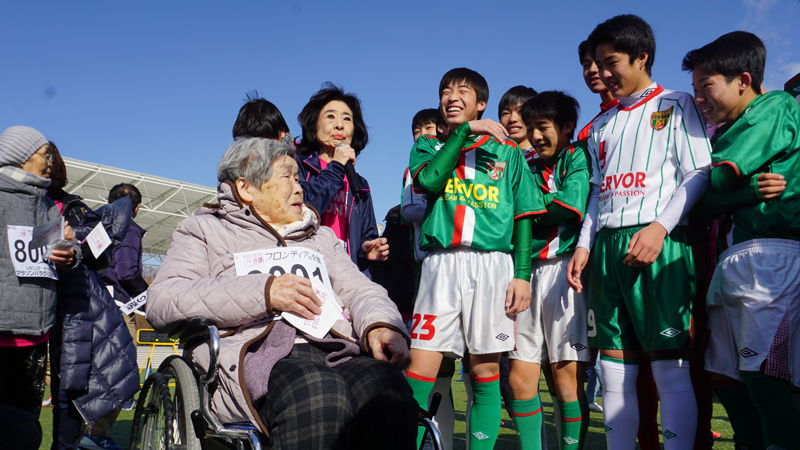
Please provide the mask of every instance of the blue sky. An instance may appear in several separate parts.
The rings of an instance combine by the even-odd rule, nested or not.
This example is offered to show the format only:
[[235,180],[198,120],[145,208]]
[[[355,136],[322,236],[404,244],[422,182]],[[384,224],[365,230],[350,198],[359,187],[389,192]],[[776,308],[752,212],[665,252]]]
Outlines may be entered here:
[[412,143],[410,120],[419,109],[436,107],[439,78],[452,67],[469,67],[483,74],[491,88],[486,117],[497,119],[497,103],[505,90],[520,83],[541,90],[560,89],[576,97],[582,106],[580,123],[585,123],[597,112],[599,101],[583,84],[576,48],[598,23],[616,14],[637,13],[652,25],[658,42],[652,78],[668,89],[691,91],[690,76],[679,69],[684,54],[734,29],[758,33],[768,48],[765,88],[776,89],[800,70],[800,2],[796,0],[669,1],[655,2],[633,1],[600,2],[579,1],[537,2],[529,1],[390,2],[311,1],[211,2],[2,2],[0,11],[0,130],[13,125],[33,126],[57,143],[65,156],[208,186],[216,186],[216,165],[230,141],[233,122],[247,92],[254,89],[280,108],[294,135],[301,134],[295,118],[309,98],[326,80],[338,83],[361,98],[371,140],[357,163],[357,170],[371,183],[378,222],[399,199],[401,179]]

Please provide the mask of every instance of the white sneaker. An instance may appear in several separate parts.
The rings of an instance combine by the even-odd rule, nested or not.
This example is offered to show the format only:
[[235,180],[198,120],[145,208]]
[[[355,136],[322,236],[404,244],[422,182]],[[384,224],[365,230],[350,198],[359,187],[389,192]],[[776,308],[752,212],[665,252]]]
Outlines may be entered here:
[[604,411],[603,410],[602,406],[597,404],[596,402],[593,402],[588,404],[588,407],[590,411],[602,413]]

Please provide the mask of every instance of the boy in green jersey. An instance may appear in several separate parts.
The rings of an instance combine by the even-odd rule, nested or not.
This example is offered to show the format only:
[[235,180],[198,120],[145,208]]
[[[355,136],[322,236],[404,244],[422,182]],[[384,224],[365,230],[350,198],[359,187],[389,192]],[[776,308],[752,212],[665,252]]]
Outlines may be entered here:
[[750,33],[738,31],[724,35],[702,48],[690,51],[683,60],[683,70],[691,71],[696,103],[710,124],[725,124],[717,131],[713,149],[709,191],[698,206],[706,213],[728,211],[732,217],[729,226],[719,230],[718,251],[723,250],[709,288],[707,303],[711,336],[704,367],[718,378],[728,377],[744,383],[716,386],[715,391],[726,409],[739,444],[744,448],[800,448],[800,411],[791,396],[792,385],[800,386],[800,237],[800,185],[796,176],[800,168],[800,107],[792,96],[780,90],[761,95],[767,49],[758,37]]
[[469,417],[469,445],[471,450],[492,449],[496,440],[500,422],[501,406],[498,378],[500,353],[514,349],[514,316],[528,308],[530,300],[530,217],[546,212],[540,195],[534,187],[532,175],[515,143],[504,138],[507,132],[501,124],[488,119],[480,120],[488,99],[488,85],[481,75],[469,69],[452,69],[443,77],[439,87],[440,109],[452,134],[438,137],[420,136],[411,152],[409,165],[415,190],[428,194],[427,208],[421,230],[421,248],[430,252],[424,260],[412,327],[412,362],[407,372],[407,378],[420,405],[425,408],[443,356],[460,357],[468,350],[474,401]]
[[[530,310],[517,316],[517,348],[510,353],[513,415],[522,450],[539,449],[541,410],[536,384],[542,364],[549,363],[552,370],[559,410],[560,446],[562,450],[581,449],[588,425],[588,406],[583,388],[585,363],[591,359],[587,338],[587,315],[585,294],[572,290],[567,282],[566,266],[577,242],[590,189],[589,174],[585,142],[570,143],[575,131],[579,106],[575,99],[559,91],[547,91],[539,94],[522,105],[519,112],[538,157],[528,161],[536,184],[543,195],[548,212],[534,222],[532,233],[532,294]],[[533,402],[536,414],[530,414],[526,405]]]
[[600,348],[607,444],[610,450],[633,448],[638,428],[638,403],[636,387],[641,352],[647,352],[660,399],[662,433],[666,450],[691,448],[694,444],[697,421],[697,408],[689,367],[688,357],[691,304],[695,295],[694,263],[686,229],[686,213],[707,189],[710,148],[701,116],[690,95],[665,89],[650,79],[656,47],[652,28],[638,16],[621,15],[598,25],[588,39],[602,81],[620,104],[594,119],[587,144],[590,155],[592,191],[578,244],[568,267],[568,280],[573,288],[582,290],[581,272],[588,262],[588,306],[594,315],[597,334],[589,339],[590,345]]

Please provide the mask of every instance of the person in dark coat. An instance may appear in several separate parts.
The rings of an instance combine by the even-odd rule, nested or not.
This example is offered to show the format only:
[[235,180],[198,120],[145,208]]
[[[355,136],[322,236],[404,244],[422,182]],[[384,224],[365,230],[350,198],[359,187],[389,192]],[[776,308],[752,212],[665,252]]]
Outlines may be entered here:
[[380,238],[378,234],[370,189],[366,179],[356,173],[361,189],[360,195],[355,196],[345,174],[347,162],[356,163],[356,158],[368,143],[368,132],[362,116],[360,101],[353,93],[345,93],[341,88],[327,82],[321,90],[314,94],[298,116],[298,121],[302,128],[302,140],[298,145],[296,159],[299,169],[300,184],[303,188],[305,201],[316,209],[322,215],[322,225],[332,228],[337,237],[346,244],[346,248],[351,259],[366,274],[373,261],[384,261],[388,258],[389,246],[385,238]]
[[[67,223],[72,226],[80,242],[101,222],[112,241],[112,245],[96,258],[86,244],[82,244],[82,264],[58,281],[58,301],[55,324],[50,342],[51,370],[51,390],[54,394],[53,409],[53,449],[75,449],[81,439],[83,423],[92,427],[102,418],[116,410],[126,401],[133,398],[139,388],[138,369],[134,344],[115,303],[96,271],[106,268],[110,262],[113,245],[118,244],[127,233],[131,222],[131,203],[128,197],[94,211],[84,203],[79,196],[67,193],[62,189],[67,183],[66,167],[55,144],[50,142],[52,162],[51,184],[48,188],[48,196],[55,201]],[[115,445],[112,440],[106,440],[102,448],[114,449]]]

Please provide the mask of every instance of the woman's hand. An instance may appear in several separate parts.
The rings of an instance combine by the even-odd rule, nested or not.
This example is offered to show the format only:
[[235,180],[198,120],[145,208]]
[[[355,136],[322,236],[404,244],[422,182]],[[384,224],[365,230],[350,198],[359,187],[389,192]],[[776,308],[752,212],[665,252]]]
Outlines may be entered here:
[[69,225],[65,225],[64,232],[64,239],[68,241],[72,241],[76,240],[74,231]]
[[377,238],[377,239],[366,241],[362,244],[362,249],[368,260],[375,261],[386,261],[389,253],[389,246],[386,238]]
[[332,159],[333,160],[338,162],[344,166],[348,161],[352,161],[355,166],[356,162],[356,155],[354,150],[349,144],[343,143],[336,147],[335,148],[334,153]]
[[[401,369],[407,367],[411,361],[410,353],[405,339],[400,333],[385,327],[378,327],[371,330],[367,336],[370,349],[375,359],[388,362],[393,365]],[[387,357],[387,351],[392,358]]]
[[[62,250],[54,249],[48,259],[52,262],[56,264],[61,266],[68,267],[72,265],[74,261],[75,255],[75,249],[67,250]],[[73,237],[74,240],[74,234]]]
[[280,311],[293,312],[307,319],[313,319],[314,315],[321,314],[321,302],[316,296],[309,280],[305,278],[292,274],[287,273],[279,276],[274,279],[270,287],[269,300],[271,306],[273,310]]

